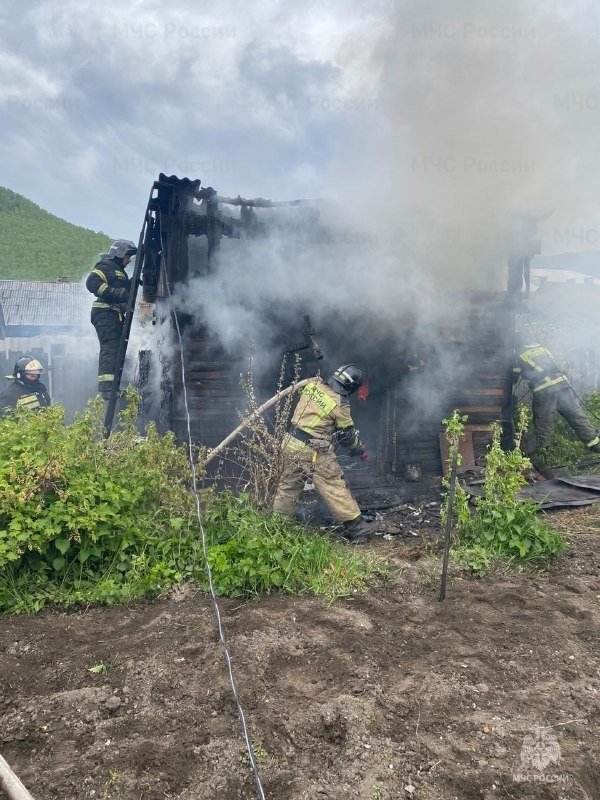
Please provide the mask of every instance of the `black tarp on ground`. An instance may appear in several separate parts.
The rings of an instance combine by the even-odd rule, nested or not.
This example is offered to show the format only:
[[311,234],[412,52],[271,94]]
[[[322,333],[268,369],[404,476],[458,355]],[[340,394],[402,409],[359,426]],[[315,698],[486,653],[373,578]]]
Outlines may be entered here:
[[[581,475],[534,482],[522,488],[518,496],[522,499],[532,499],[539,503],[542,509],[587,505],[600,502],[600,475]],[[482,485],[464,485],[465,490],[470,494],[476,496],[483,496]]]
[[571,506],[580,506],[600,502],[600,475],[584,475],[582,476],[572,476],[537,482],[524,486],[518,496],[522,498],[530,498],[540,503],[542,509]]

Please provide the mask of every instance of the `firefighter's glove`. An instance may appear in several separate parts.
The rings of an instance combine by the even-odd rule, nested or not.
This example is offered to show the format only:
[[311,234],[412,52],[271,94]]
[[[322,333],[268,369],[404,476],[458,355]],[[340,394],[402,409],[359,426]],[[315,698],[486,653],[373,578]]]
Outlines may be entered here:
[[364,444],[360,443],[359,446],[350,450],[350,456],[359,456],[360,461],[364,462],[368,460],[368,455],[366,447]]
[[123,303],[127,301],[129,294],[128,290],[124,288],[116,289],[115,288],[114,295],[116,302]]

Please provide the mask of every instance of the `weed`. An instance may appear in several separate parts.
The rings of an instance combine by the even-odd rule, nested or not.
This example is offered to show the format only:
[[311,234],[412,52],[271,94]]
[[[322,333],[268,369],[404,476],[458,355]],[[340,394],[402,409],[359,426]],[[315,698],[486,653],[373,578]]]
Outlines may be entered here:
[[515,563],[542,562],[565,549],[565,542],[561,534],[553,530],[536,515],[540,507],[533,500],[517,500],[517,493],[526,482],[525,471],[531,467],[531,462],[521,453],[520,444],[526,421],[522,414],[516,435],[513,449],[507,452],[500,447],[501,429],[499,424],[493,424],[492,441],[487,454],[484,487],[484,495],[474,499],[475,510],[472,515],[466,504],[464,489],[457,491],[457,521],[458,539],[455,543],[453,554],[460,562],[481,576],[488,571],[493,561],[499,558],[513,559]]
[[94,674],[102,674],[106,673],[108,669],[108,665],[101,661],[100,663],[88,668],[88,671]]
[[[285,462],[283,443],[288,430],[293,408],[297,399],[297,394],[292,392],[277,401],[268,412],[254,416],[262,401],[258,399],[255,386],[253,360],[251,354],[246,372],[242,377],[241,384],[247,403],[247,410],[240,415],[242,421],[247,420],[247,425],[233,446],[229,447],[224,456],[220,461],[219,478],[228,469],[232,469],[239,476],[237,482],[243,492],[248,494],[259,508],[271,509]],[[281,364],[276,394],[281,392],[289,378],[289,368],[285,357]],[[297,355],[293,368],[292,384],[299,381],[300,359]]]
[[420,584],[428,589],[433,589],[439,584],[439,564],[437,559],[434,561],[421,562],[421,571],[419,577]]
[[482,577],[488,573],[493,563],[493,555],[485,546],[477,544],[471,545],[459,544],[452,548],[452,554],[459,566],[470,571],[478,577]]
[[[253,748],[254,755],[257,762],[264,762],[271,766],[275,766],[279,763],[279,759],[269,754],[267,750],[259,745]],[[241,757],[242,763],[249,765],[250,763],[250,758],[245,750]]]
[[275,590],[290,593],[308,592],[334,598],[347,595],[356,589],[365,588],[367,579],[385,570],[376,559],[365,557],[338,544],[324,536],[309,532],[281,515],[262,511],[254,506],[249,495],[234,496],[224,493],[215,497],[205,514],[206,526],[209,544],[209,561],[216,593],[231,595],[258,594]]

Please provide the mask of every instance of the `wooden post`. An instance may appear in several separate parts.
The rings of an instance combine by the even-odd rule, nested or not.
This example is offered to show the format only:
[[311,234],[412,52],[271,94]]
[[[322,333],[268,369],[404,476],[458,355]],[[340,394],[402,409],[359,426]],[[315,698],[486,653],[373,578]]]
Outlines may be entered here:
[[452,456],[450,480],[448,498],[448,506],[446,518],[445,531],[444,551],[439,602],[445,599],[446,584],[449,558],[450,544],[450,538],[452,522],[452,514],[454,502],[455,489],[457,477],[458,458],[459,450],[459,442],[458,435],[454,435],[452,443]]

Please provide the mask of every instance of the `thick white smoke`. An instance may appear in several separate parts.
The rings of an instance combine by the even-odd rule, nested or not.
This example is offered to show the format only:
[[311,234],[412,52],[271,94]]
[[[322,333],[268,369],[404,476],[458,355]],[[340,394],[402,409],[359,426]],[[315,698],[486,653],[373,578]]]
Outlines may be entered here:
[[437,0],[402,0],[390,9],[389,36],[372,47],[379,73],[381,113],[377,123],[359,132],[353,157],[334,172],[334,185],[343,186],[343,197],[359,188],[362,202],[379,218],[380,226],[396,234],[426,273],[449,288],[474,286],[497,287],[503,282],[506,255],[519,231],[518,213],[545,216],[539,230],[543,252],[590,249],[591,232],[599,230],[596,178],[600,164],[596,133],[600,104],[597,43],[600,32],[600,8],[592,2],[551,2],[512,0],[505,2],[464,0],[450,4]]
[[[586,230],[599,228],[596,177],[600,159],[595,130],[600,101],[596,87],[599,10],[591,3],[506,2],[416,2],[405,0],[380,7],[381,19],[348,28],[346,41],[338,45],[333,60],[339,72],[339,97],[364,98],[364,114],[353,114],[329,176],[329,196],[338,202],[322,211],[320,221],[334,232],[330,245],[304,242],[294,250],[273,239],[224,248],[218,275],[190,284],[185,303],[187,310],[197,309],[228,346],[236,347],[251,337],[266,344],[273,329],[265,309],[309,311],[318,319],[352,319],[362,310],[372,326],[395,331],[401,339],[409,328],[423,339],[433,320],[446,323],[461,314],[460,300],[475,289],[500,290],[506,283],[506,256],[521,240],[524,227],[542,240],[543,253],[577,248]],[[542,219],[539,226],[523,224],[523,216]],[[280,199],[286,198],[286,180],[282,174]]]

